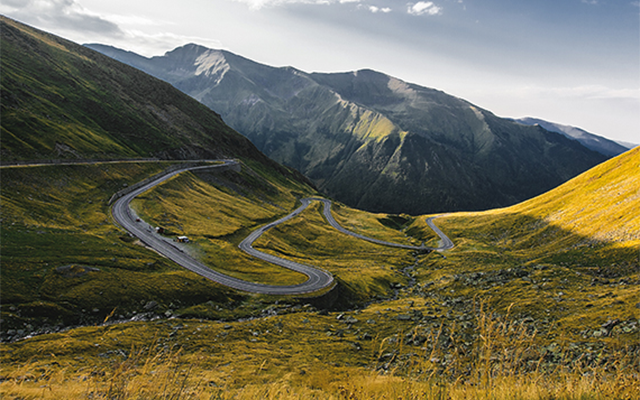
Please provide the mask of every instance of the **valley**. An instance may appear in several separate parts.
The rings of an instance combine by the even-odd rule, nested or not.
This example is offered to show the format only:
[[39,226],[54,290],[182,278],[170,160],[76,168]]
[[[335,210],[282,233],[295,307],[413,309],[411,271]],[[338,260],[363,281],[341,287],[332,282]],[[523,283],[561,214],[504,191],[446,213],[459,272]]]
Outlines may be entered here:
[[[632,399],[640,390],[640,285],[640,147],[609,158],[539,127],[518,127],[466,102],[371,71],[342,74],[307,74],[291,69],[274,69],[268,82],[290,82],[252,97],[255,81],[243,79],[245,86],[230,103],[265,106],[267,95],[282,99],[281,109],[237,108],[234,112],[267,118],[289,112],[314,114],[307,100],[326,98],[323,129],[306,132],[305,140],[276,138],[257,146],[228,126],[217,113],[167,83],[80,45],[1,17],[2,102],[0,254],[0,396],[9,399],[155,399],[392,399]],[[395,205],[368,203],[369,212],[342,200],[317,179],[276,163],[258,149],[271,146],[292,163],[308,164],[306,172],[341,168],[345,191],[366,191]],[[319,163],[304,142],[319,132],[332,140],[322,145],[336,151]],[[460,111],[453,126],[441,121],[438,132],[417,132],[414,126],[454,111]],[[497,174],[504,185],[531,186],[525,194],[488,184],[482,164]],[[314,269],[294,270],[256,258],[255,254]],[[408,117],[409,109],[432,99],[443,103]],[[388,181],[368,178],[372,169],[407,185],[387,186]],[[508,160],[542,155],[553,155],[531,164],[513,164]],[[442,171],[427,178],[405,172],[413,169]],[[288,128],[301,121],[277,119],[271,126]],[[188,46],[180,50],[202,56],[204,49]],[[548,191],[534,182],[555,182]],[[424,191],[419,197],[407,191],[408,186]],[[179,266],[183,259],[201,273]],[[469,204],[478,195],[492,201]],[[236,59],[259,70],[267,67]],[[564,160],[579,160],[565,170]],[[288,288],[285,293],[261,288]]]

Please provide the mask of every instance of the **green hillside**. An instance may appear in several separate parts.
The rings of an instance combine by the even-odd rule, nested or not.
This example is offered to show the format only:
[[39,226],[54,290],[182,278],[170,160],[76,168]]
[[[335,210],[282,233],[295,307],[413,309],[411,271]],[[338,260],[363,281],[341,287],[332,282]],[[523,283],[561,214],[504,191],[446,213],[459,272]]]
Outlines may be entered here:
[[[1,143],[3,165],[22,160],[27,166],[2,166],[2,215],[0,232],[2,244],[1,292],[2,296],[2,336],[7,337],[28,329],[47,329],[81,323],[93,323],[104,320],[112,311],[123,318],[145,311],[144,305],[152,301],[164,312],[211,301],[229,306],[245,296],[197,277],[142,246],[113,223],[108,202],[115,193],[172,166],[172,159],[231,157],[240,159],[242,172],[199,173],[200,178],[211,183],[205,185],[193,210],[201,210],[203,202],[238,219],[226,218],[228,234],[240,226],[245,230],[284,215],[297,206],[297,198],[317,193],[301,175],[268,159],[246,139],[225,125],[217,114],[165,83],[86,48],[2,17],[2,132]],[[241,256],[231,240],[222,245],[236,250],[226,262],[214,261],[212,267],[267,283],[296,282],[303,278]],[[184,174],[161,189],[188,193],[193,184],[193,174]],[[73,161],[115,159],[123,162],[68,165],[29,165],[40,161]],[[134,161],[140,157],[166,159],[162,161]],[[167,228],[178,230],[166,220]],[[142,212],[151,213],[156,205]],[[194,285],[186,292],[183,285]]]
[[[31,304],[2,304],[4,322],[19,310],[22,320],[44,303],[67,306],[75,297],[89,308],[106,299],[133,297],[132,308],[117,308],[111,318],[141,314],[140,321],[87,326],[0,345],[3,376],[0,393],[24,398],[101,397],[149,398],[190,393],[188,398],[367,398],[536,399],[631,398],[638,390],[638,285],[638,214],[626,212],[637,207],[639,150],[635,149],[597,167],[557,189],[517,206],[478,213],[456,213],[435,220],[457,245],[453,250],[423,255],[359,243],[328,228],[318,206],[306,210],[301,217],[271,231],[255,245],[260,249],[329,268],[347,291],[351,309],[328,310],[290,299],[240,295],[202,282],[191,274],[174,269],[152,252],[116,238],[116,231],[99,242],[99,233],[91,229],[95,244],[115,253],[122,266],[97,265],[100,272],[46,270],[80,256],[68,239],[65,253],[41,252],[39,265],[33,258],[24,259],[20,276],[13,275],[14,282],[30,282],[19,290],[25,297],[37,279],[47,278]],[[234,242],[242,229],[276,210],[252,196],[235,200],[228,198],[251,188],[252,177],[219,176],[210,173],[179,177],[139,200],[137,207],[150,210],[151,218],[165,218],[189,232],[213,237],[197,239],[197,246],[218,259],[234,257],[232,246],[221,246],[222,238]],[[401,215],[371,214],[338,205],[333,212],[342,225],[373,236],[401,242],[405,234],[434,244],[435,238],[424,226],[424,219]],[[27,203],[23,212],[14,212],[13,233],[32,241],[49,236],[43,227],[20,226],[21,219],[38,210],[35,203]],[[211,207],[191,211],[192,196],[212,194]],[[581,215],[597,223],[591,234],[580,227]],[[286,198],[273,191],[269,203],[286,205]],[[26,181],[19,190],[35,200],[50,189],[28,194]],[[88,239],[79,220],[74,239]],[[611,219],[592,217],[606,208]],[[154,271],[144,271],[147,260],[155,261]],[[610,203],[595,203],[598,196],[611,197]],[[201,218],[214,221],[211,227],[206,229]],[[65,283],[57,293],[52,290],[59,281]],[[152,298],[160,304],[145,310]],[[58,186],[53,176],[45,180]],[[131,172],[146,173],[138,166]],[[12,236],[2,237],[4,246]],[[100,230],[114,230],[105,224]]]
[[20,160],[75,159],[89,158],[96,159],[150,157],[165,159],[183,159],[229,157],[250,157],[266,161],[251,143],[224,124],[218,115],[165,83],[84,47],[2,17],[1,22],[2,101],[1,106],[2,131],[1,152],[3,163]]

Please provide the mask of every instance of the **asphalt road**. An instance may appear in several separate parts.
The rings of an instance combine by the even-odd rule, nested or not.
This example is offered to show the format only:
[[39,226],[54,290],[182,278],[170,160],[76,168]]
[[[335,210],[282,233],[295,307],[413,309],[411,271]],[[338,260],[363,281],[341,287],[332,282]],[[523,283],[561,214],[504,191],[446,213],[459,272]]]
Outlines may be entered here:
[[324,203],[323,213],[329,224],[337,230],[341,232],[355,237],[364,240],[381,245],[413,250],[428,251],[436,251],[447,250],[453,248],[453,243],[440,229],[436,227],[432,220],[438,217],[428,217],[426,221],[430,228],[434,230],[441,240],[441,244],[438,248],[423,246],[416,246],[400,244],[388,242],[373,238],[370,238],[348,230],[339,225],[332,215],[331,210],[331,201],[321,198],[306,198],[301,200],[304,204],[308,204],[310,200],[320,201]]
[[[219,168],[223,166],[233,165],[236,161],[226,160],[221,164],[193,167],[179,169],[152,181],[141,187],[134,190],[115,201],[112,207],[112,214],[116,222],[145,244],[183,267],[204,277],[219,283],[242,291],[266,294],[300,294],[312,292],[328,287],[333,283],[333,277],[328,273],[321,270],[259,252],[256,256],[266,261],[303,273],[310,278],[302,284],[284,286],[268,285],[244,281],[212,270],[190,256],[180,248],[181,244],[176,243],[157,234],[154,229],[143,221],[136,221],[137,217],[130,207],[130,203],[135,197],[178,174],[189,170]],[[254,231],[249,237],[258,237],[262,232],[275,224],[291,218],[302,210],[298,209],[288,216],[280,220]]]
[[287,216],[254,230],[239,244],[239,248],[249,254],[270,263],[302,273],[308,277],[306,282],[295,285],[269,285],[250,282],[228,276],[210,269],[206,266],[189,255],[181,248],[182,244],[176,243],[156,233],[154,229],[144,221],[138,221],[134,211],[130,207],[130,202],[139,195],[176,175],[189,170],[218,168],[235,164],[234,160],[215,160],[223,162],[219,164],[193,167],[186,167],[157,178],[121,197],[115,201],[112,207],[112,214],[116,222],[146,245],[185,268],[217,283],[243,291],[255,293],[277,295],[294,295],[314,292],[331,286],[334,280],[331,274],[319,268],[298,263],[256,250],[251,246],[263,233],[275,226],[297,216],[313,201],[320,201],[324,203],[324,214],[327,220],[334,228],[343,233],[378,244],[414,250],[443,250],[452,248],[453,244],[432,222],[433,217],[427,219],[427,224],[441,237],[442,245],[437,248],[397,244],[367,237],[347,230],[337,223],[331,213],[331,201],[320,198],[306,198],[301,200],[302,205]]

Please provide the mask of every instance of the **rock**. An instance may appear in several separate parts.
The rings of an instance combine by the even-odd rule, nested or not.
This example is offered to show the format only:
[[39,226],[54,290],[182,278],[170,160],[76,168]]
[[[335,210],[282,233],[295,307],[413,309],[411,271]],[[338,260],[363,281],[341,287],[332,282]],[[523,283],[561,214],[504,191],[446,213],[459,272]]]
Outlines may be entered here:
[[619,324],[620,324],[621,321],[619,319],[615,319],[613,320],[609,320],[605,323],[601,325],[603,331],[604,330],[605,331],[605,335],[607,336],[610,335],[611,332],[613,328]]
[[401,320],[404,321],[411,320],[411,315],[401,314],[402,315],[398,315],[395,317],[397,320]]
[[146,310],[150,310],[155,309],[158,305],[159,304],[155,301],[148,301],[144,306],[143,308]]

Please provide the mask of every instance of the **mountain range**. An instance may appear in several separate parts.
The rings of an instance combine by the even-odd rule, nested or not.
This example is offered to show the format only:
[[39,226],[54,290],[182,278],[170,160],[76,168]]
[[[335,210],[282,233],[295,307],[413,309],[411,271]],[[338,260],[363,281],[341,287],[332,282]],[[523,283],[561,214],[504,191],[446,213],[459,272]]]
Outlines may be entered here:
[[607,156],[616,156],[636,146],[631,144],[617,142],[591,133],[577,127],[546,121],[538,118],[528,117],[514,119],[514,121],[525,125],[538,125],[549,131],[560,133],[568,138],[573,139],[579,142],[589,149],[596,151]]
[[166,81],[219,113],[227,124],[247,137],[266,155],[303,173],[323,192],[351,206],[375,212],[406,213],[416,214],[460,210],[477,210],[510,205],[545,192],[609,157],[584,147],[578,142],[539,126],[529,126],[499,117],[462,99],[370,70],[340,73],[307,73],[291,67],[277,68],[261,64],[223,50],[215,50],[192,44],[180,47],[161,56],[149,58],[107,46],[93,44],[87,46]]

